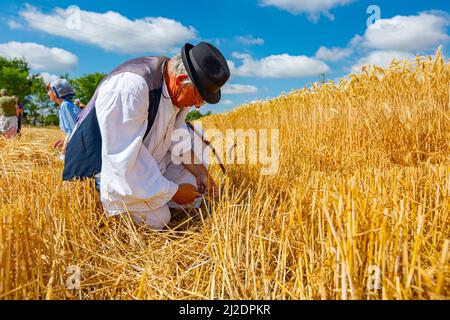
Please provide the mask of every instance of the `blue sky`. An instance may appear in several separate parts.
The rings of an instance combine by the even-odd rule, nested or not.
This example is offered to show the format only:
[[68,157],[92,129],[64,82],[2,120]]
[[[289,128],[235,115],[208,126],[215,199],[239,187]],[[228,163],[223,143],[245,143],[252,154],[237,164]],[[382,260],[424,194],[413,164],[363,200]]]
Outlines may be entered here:
[[[432,54],[439,45],[444,45],[445,53],[449,40],[450,2],[442,0],[399,0],[395,1],[333,0],[231,0],[218,2],[205,0],[195,1],[133,1],[67,1],[63,0],[15,1],[5,0],[0,9],[0,55],[10,57],[21,56],[28,60],[34,73],[43,73],[47,80],[67,72],[73,77],[97,71],[106,73],[129,58],[147,55],[162,55],[173,56],[185,42],[209,41],[219,48],[230,63],[232,74],[228,87],[224,88],[221,104],[203,107],[205,111],[222,112],[246,102],[278,96],[282,93],[307,86],[320,79],[320,74],[325,73],[327,79],[337,79],[371,62],[385,67],[393,58],[410,58],[417,54]],[[371,5],[377,5],[380,11],[380,18],[367,23],[369,16],[366,9]]]

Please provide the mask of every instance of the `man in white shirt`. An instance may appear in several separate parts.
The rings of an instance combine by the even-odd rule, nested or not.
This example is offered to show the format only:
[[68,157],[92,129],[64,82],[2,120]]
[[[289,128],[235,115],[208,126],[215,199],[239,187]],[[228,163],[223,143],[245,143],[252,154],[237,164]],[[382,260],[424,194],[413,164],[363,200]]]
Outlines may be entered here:
[[[101,171],[100,194],[105,211],[110,217],[128,212],[136,223],[145,224],[155,230],[162,230],[170,221],[170,207],[200,206],[199,200],[202,193],[214,193],[217,188],[207,171],[207,163],[198,161],[198,157],[194,152],[192,138],[185,123],[185,119],[190,107],[194,106],[198,108],[207,102],[213,104],[219,102],[221,95],[220,89],[228,79],[230,75],[226,60],[217,48],[208,43],[203,42],[195,46],[186,43],[180,54],[171,59],[163,58],[155,64],[153,58],[131,60],[111,74],[100,84],[95,95],[81,117],[73,136],[78,134],[73,143],[72,150],[83,150],[78,146],[83,145],[84,152],[78,151],[81,157],[95,153],[89,145],[98,146],[99,141],[89,142],[88,139],[95,140],[95,134],[89,134],[87,130],[95,127],[97,120],[101,139]],[[65,180],[75,177],[99,176],[98,170],[91,170],[99,165],[92,165],[88,174],[80,174],[87,169],[72,168],[80,164],[68,163],[65,169]],[[172,152],[176,143],[172,138],[172,133],[176,130],[185,130],[188,138],[182,140],[183,154],[176,154]],[[93,119],[93,124],[82,124]],[[140,72],[146,67],[150,71]],[[161,73],[164,79],[157,79]],[[156,115],[150,114],[156,110]]]

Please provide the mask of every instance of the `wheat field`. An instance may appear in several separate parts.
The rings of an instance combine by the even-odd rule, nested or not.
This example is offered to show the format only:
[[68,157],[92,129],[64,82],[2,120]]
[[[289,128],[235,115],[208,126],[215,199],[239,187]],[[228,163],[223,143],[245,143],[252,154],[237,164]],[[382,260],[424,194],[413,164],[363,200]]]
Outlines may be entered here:
[[[450,203],[450,109],[449,100],[450,66],[438,51],[435,57],[419,57],[414,61],[394,62],[387,70],[368,66],[359,74],[350,75],[338,84],[330,83],[292,92],[275,99],[242,106],[230,112],[201,119],[205,128],[230,129],[278,129],[280,145],[279,172],[274,176],[261,176],[259,164],[226,165],[227,173],[224,177],[217,166],[212,166],[212,174],[222,185],[219,199],[210,201],[211,211],[181,213],[174,217],[167,231],[155,233],[134,225],[125,214],[120,220],[106,219],[92,182],[61,183],[62,166],[51,144],[62,136],[58,129],[24,128],[22,138],[8,141],[0,138],[0,299],[448,299],[450,295],[449,253],[450,235],[449,221]],[[80,287],[69,287],[74,265],[80,272]]]

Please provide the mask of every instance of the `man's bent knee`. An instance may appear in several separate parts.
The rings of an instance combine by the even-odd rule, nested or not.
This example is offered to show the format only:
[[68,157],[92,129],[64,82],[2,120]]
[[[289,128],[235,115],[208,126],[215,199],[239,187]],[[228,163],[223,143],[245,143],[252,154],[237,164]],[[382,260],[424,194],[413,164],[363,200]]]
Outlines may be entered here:
[[138,224],[145,225],[151,229],[156,231],[160,231],[164,229],[169,223],[171,219],[171,214],[169,208],[166,206],[159,208],[154,211],[150,212],[130,212],[131,217],[134,222]]

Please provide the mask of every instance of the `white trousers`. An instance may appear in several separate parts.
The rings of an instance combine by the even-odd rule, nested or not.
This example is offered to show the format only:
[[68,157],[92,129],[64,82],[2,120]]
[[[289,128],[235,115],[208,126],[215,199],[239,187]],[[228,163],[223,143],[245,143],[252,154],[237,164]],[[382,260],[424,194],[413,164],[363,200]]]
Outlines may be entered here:
[[[175,208],[179,209],[184,208],[199,208],[202,202],[202,198],[197,198],[194,202],[186,205],[179,205],[171,200],[165,205],[153,211],[147,212],[130,212],[130,215],[133,221],[138,224],[144,224],[156,231],[163,230],[171,220],[170,208]],[[170,163],[164,175],[165,178],[179,185],[188,183],[196,187],[196,178],[186,169],[181,165],[175,165],[174,163]]]
[[0,115],[0,134],[4,135],[8,138],[13,137],[16,135],[18,126],[18,120],[16,116],[9,116],[9,117],[2,115]]
[[[170,208],[182,209],[193,208],[198,208],[202,205],[203,198],[198,198],[192,203],[185,205],[179,205],[171,200],[165,205],[157,209],[150,212],[130,212],[131,217],[134,222],[138,224],[143,224],[156,231],[163,230],[171,220]],[[188,183],[196,187],[197,185],[196,178],[186,169],[182,165],[178,165],[170,162],[164,175],[165,178],[179,185]],[[197,145],[202,145],[202,155],[196,152],[201,150],[195,150],[197,161],[201,161],[208,170],[208,159],[203,157],[203,150],[208,147],[201,142],[201,138],[189,129],[189,132],[191,136],[191,140],[193,147],[197,142]],[[204,133],[202,129],[196,126],[197,132],[204,135]]]

